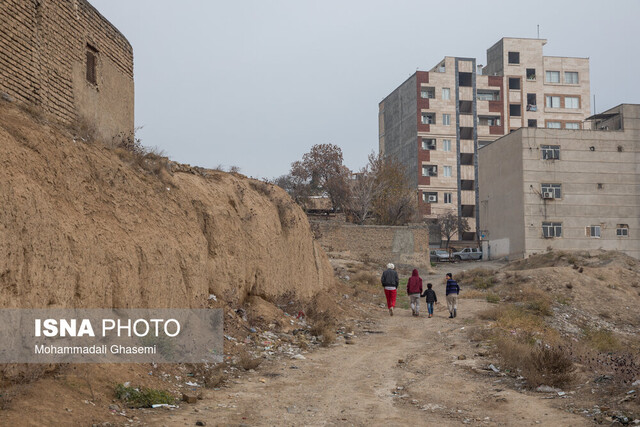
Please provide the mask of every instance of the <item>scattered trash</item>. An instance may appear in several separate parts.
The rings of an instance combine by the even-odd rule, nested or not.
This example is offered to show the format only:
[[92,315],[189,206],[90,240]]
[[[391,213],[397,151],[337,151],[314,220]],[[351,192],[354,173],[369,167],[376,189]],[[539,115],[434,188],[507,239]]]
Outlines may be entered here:
[[307,358],[301,354],[297,354],[292,356],[292,359],[300,360],[304,360]]
[[164,403],[162,404],[152,404],[151,407],[154,408],[158,408],[163,407],[171,409],[178,408],[178,406],[177,405],[173,405]]
[[266,379],[264,378],[260,378],[258,381],[262,383],[266,383]]
[[217,298],[216,295],[212,294],[209,294],[209,295],[208,299],[217,302]]
[[559,391],[558,393],[557,391],[558,396],[565,396],[567,393],[563,391]]
[[536,388],[537,393],[538,392],[549,393],[558,393],[563,392],[559,389],[555,388],[545,385],[541,385]]
[[197,420],[195,424],[197,426],[206,426],[206,422],[205,421]]
[[200,387],[200,385],[194,382],[192,382],[188,381],[190,382],[185,382],[186,385],[193,387]]
[[492,364],[491,363],[488,367],[488,369],[492,370],[493,372],[498,373],[501,371]]

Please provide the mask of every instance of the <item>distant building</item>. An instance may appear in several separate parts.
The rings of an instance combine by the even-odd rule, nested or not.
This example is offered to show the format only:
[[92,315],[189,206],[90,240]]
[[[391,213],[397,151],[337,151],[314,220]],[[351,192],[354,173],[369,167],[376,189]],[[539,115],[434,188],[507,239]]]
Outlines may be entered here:
[[66,124],[79,124],[95,128],[99,136],[108,139],[119,133],[126,134],[134,131],[134,101],[133,50],[127,39],[92,6],[85,0],[3,0],[0,4],[0,91],[5,98],[40,107],[47,114]]
[[590,113],[589,60],[584,58],[544,57],[542,50],[547,40],[537,39],[504,38],[487,50],[487,66],[476,65],[476,58],[446,57],[428,72],[419,70],[379,103],[379,150],[385,156],[394,156],[404,165],[417,192],[419,210],[424,217],[433,218],[450,210],[469,220],[471,231],[457,238],[464,240],[475,240],[479,213],[477,196],[478,170],[484,166],[477,161],[478,148],[513,130],[523,127],[571,129],[582,129],[583,121]]
[[569,250],[594,249],[617,250],[640,259],[640,146],[640,104],[623,104],[589,118],[591,130],[549,129],[524,128],[513,132],[479,149],[479,161],[482,166],[479,173],[480,230],[485,237],[485,254],[494,259],[503,257],[516,258],[543,252],[549,248]]

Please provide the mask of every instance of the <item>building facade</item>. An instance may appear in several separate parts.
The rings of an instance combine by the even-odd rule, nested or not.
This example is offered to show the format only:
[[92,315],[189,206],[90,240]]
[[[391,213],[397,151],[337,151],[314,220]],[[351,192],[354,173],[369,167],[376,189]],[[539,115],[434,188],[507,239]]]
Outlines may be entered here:
[[574,250],[595,249],[618,250],[640,259],[640,131],[640,105],[624,104],[588,118],[588,130],[521,128],[479,149],[479,161],[483,166],[479,172],[480,229],[484,237],[485,252],[491,259],[525,257],[551,249]]
[[396,157],[406,168],[417,192],[419,211],[425,218],[434,218],[449,211],[467,220],[471,230],[458,238],[464,240],[473,240],[477,238],[479,210],[478,195],[478,148],[520,127],[538,127],[580,129],[590,110],[589,97],[589,59],[544,57],[541,50],[546,40],[503,38],[487,51],[488,66],[477,65],[475,58],[446,57],[428,72],[418,71],[386,97],[379,105],[379,149],[383,155]]
[[109,139],[118,134],[132,134],[134,127],[134,101],[133,50],[126,38],[85,0],[3,0],[0,4],[0,90],[5,98],[39,107],[48,115],[66,124],[82,123],[93,127],[101,138]]

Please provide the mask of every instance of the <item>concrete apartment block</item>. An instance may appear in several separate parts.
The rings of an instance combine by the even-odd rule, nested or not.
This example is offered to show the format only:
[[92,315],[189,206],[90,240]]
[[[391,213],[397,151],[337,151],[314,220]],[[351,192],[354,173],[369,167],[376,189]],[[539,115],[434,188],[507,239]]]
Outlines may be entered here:
[[457,238],[463,240],[474,240],[478,238],[478,170],[484,166],[478,162],[477,149],[510,131],[523,127],[581,129],[583,120],[589,115],[589,59],[544,57],[542,50],[547,40],[535,39],[503,38],[487,50],[487,66],[478,65],[475,58],[446,57],[428,72],[418,71],[396,89],[379,104],[379,151],[386,156],[394,156],[405,165],[417,193],[419,209],[423,217],[433,219],[449,210],[468,220],[471,232]]
[[66,124],[82,123],[95,128],[99,136],[108,140],[118,134],[132,134],[134,127],[134,103],[133,50],[126,38],[85,0],[3,0],[0,4],[0,90],[18,102],[38,106],[47,114]]
[[590,130],[521,128],[479,149],[480,172],[479,177],[480,228],[485,236],[485,253],[492,259],[505,257],[516,258],[543,252],[549,248],[568,250],[601,249],[622,251],[636,258],[640,257],[640,171],[637,166],[640,162],[640,105],[623,104],[589,118]]

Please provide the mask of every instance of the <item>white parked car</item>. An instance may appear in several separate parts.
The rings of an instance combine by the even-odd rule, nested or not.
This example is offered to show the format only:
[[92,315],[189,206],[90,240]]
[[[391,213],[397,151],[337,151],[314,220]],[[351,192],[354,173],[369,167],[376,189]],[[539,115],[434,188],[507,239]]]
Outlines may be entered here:
[[452,258],[456,261],[469,260],[478,260],[482,259],[482,251],[478,248],[467,247],[458,252],[454,252],[451,254]]

